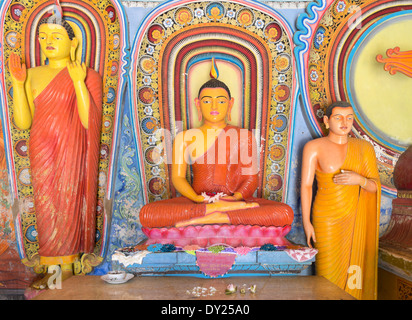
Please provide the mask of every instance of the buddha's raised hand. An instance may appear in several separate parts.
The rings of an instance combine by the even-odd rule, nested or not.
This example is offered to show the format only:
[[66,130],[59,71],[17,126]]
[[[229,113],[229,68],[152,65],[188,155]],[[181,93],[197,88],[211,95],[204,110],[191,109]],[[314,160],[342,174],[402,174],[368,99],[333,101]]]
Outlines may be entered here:
[[68,71],[71,78],[73,82],[84,81],[86,77],[87,72],[85,62],[81,63],[78,61],[74,61],[72,62],[68,62],[67,65]]
[[26,73],[27,75],[26,69],[26,65],[21,63],[20,58],[17,54],[13,53],[12,52],[9,58],[9,68],[10,72],[13,82],[18,83],[24,83],[26,79]]

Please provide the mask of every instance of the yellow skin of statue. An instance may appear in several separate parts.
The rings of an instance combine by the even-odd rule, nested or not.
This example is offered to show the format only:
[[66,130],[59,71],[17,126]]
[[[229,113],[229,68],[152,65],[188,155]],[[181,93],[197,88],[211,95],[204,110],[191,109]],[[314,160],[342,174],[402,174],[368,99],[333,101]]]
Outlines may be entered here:
[[[49,64],[47,65],[26,69],[26,65],[21,63],[20,57],[12,52],[9,61],[9,67],[11,75],[14,95],[14,116],[15,124],[21,129],[25,130],[31,127],[34,114],[34,100],[47,86],[58,73],[67,67],[75,89],[79,116],[82,124],[86,129],[88,128],[89,98],[89,92],[85,85],[86,71],[86,65],[74,60],[76,49],[78,45],[78,38],[70,39],[65,28],[59,25],[53,24],[42,24],[39,29],[39,40],[42,52],[49,59]],[[62,281],[73,275],[73,263],[61,265],[62,275]],[[51,274],[38,281],[32,284],[35,289],[41,289],[46,287],[47,281]]]
[[[205,200],[203,196],[196,193],[186,179],[187,165],[186,158],[188,157],[192,160],[205,153],[214,142],[227,124],[226,120],[230,121],[230,113],[234,102],[234,98],[229,98],[227,91],[223,88],[204,88],[200,93],[199,97],[195,99],[195,104],[199,115],[199,119],[203,118],[203,123],[201,127],[181,132],[176,136],[173,147],[172,178],[172,182],[176,189],[183,196],[197,203],[203,203]],[[235,201],[220,201],[206,204],[206,212],[205,216],[188,220],[177,223],[175,227],[183,227],[188,225],[197,224],[230,223],[228,216],[223,212],[238,209],[245,209],[258,206],[258,203],[247,203],[243,201],[242,193],[235,193],[233,195],[220,198],[226,200],[237,200]]]
[[26,70],[26,65],[22,64],[18,55],[12,53],[9,60],[9,66],[12,80],[14,96],[14,119],[17,126],[21,129],[30,129],[34,113],[34,100],[47,86],[56,75],[63,69],[67,67],[75,89],[79,115],[82,124],[87,130],[88,126],[89,94],[85,84],[86,72],[86,68],[85,64],[78,61],[72,61],[76,49],[78,45],[78,39],[74,38],[70,40],[66,30],[62,26],[53,24],[42,24],[39,29],[39,40],[42,51],[49,61],[49,65],[40,66]]
[[[348,135],[352,128],[354,117],[353,107],[334,107],[330,117],[324,116],[324,122],[329,131],[328,136],[309,141],[305,146],[303,151],[302,168],[301,195],[302,214],[303,224],[308,246],[312,247],[311,239],[316,243],[316,238],[314,228],[310,220],[312,197],[312,187],[316,170],[326,173],[333,173],[340,169],[345,160],[347,151]],[[370,192],[377,192],[377,187],[375,182],[352,171],[345,171],[333,177],[333,182],[337,184],[346,185],[358,185]]]

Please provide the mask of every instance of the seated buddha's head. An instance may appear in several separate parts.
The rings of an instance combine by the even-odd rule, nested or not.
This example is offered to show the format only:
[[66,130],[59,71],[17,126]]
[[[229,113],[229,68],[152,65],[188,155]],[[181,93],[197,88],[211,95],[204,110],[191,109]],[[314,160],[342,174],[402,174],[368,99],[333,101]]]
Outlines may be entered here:
[[198,97],[195,100],[196,107],[198,111],[200,121],[202,117],[206,121],[204,122],[217,123],[230,121],[230,115],[234,100],[231,96],[230,91],[226,84],[219,80],[215,79],[211,79],[202,85],[199,91]]

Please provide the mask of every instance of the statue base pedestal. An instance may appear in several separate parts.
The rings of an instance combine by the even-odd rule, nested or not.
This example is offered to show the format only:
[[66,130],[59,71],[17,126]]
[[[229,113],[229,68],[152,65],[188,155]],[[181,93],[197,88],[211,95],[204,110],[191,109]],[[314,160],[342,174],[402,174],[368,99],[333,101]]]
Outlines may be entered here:
[[226,244],[233,247],[238,247],[242,246],[251,247],[261,246],[265,244],[271,244],[279,246],[287,246],[292,244],[284,237],[291,231],[291,226],[287,225],[280,227],[270,226],[270,227],[246,225],[227,225],[211,224],[213,225],[194,226],[182,227],[178,228],[174,227],[170,228],[141,228],[147,239],[145,243],[147,245],[160,243],[165,244],[172,244],[183,247],[187,245],[198,245],[202,247],[206,247],[218,244]]
[[[264,251],[259,248],[249,249],[249,252],[242,251],[241,253],[237,253],[235,247],[233,252],[226,250],[219,252],[211,252],[206,249],[193,252],[182,251],[164,252],[150,252],[145,250],[132,252],[116,251],[112,257],[112,266],[113,270],[117,270],[122,269],[129,273],[142,276],[188,276],[205,278],[218,277],[251,276],[299,276],[314,275],[314,270],[313,265],[315,260],[316,250],[303,247],[296,249],[288,249],[272,251]],[[209,261],[204,262],[204,258],[206,254],[211,254]],[[199,262],[202,253],[202,263]]]

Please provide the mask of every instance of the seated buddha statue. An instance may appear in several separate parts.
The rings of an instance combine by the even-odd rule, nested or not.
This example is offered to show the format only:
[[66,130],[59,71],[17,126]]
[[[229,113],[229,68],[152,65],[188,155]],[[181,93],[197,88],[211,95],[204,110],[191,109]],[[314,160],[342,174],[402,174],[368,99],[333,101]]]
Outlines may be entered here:
[[[203,122],[199,128],[186,130],[177,134],[173,144],[171,179],[174,186],[181,196],[170,199],[157,201],[144,205],[140,212],[140,220],[143,228],[184,228],[190,226],[219,225],[247,225],[251,226],[278,227],[291,226],[293,219],[293,210],[286,204],[260,198],[252,197],[258,185],[258,167],[256,141],[251,131],[237,127],[228,124],[234,101],[226,84],[217,79],[213,78],[201,86],[198,96],[195,100],[199,120]],[[193,180],[191,185],[186,178],[187,169],[190,164],[193,172]],[[221,195],[217,201],[211,202],[207,201],[208,195]]]

